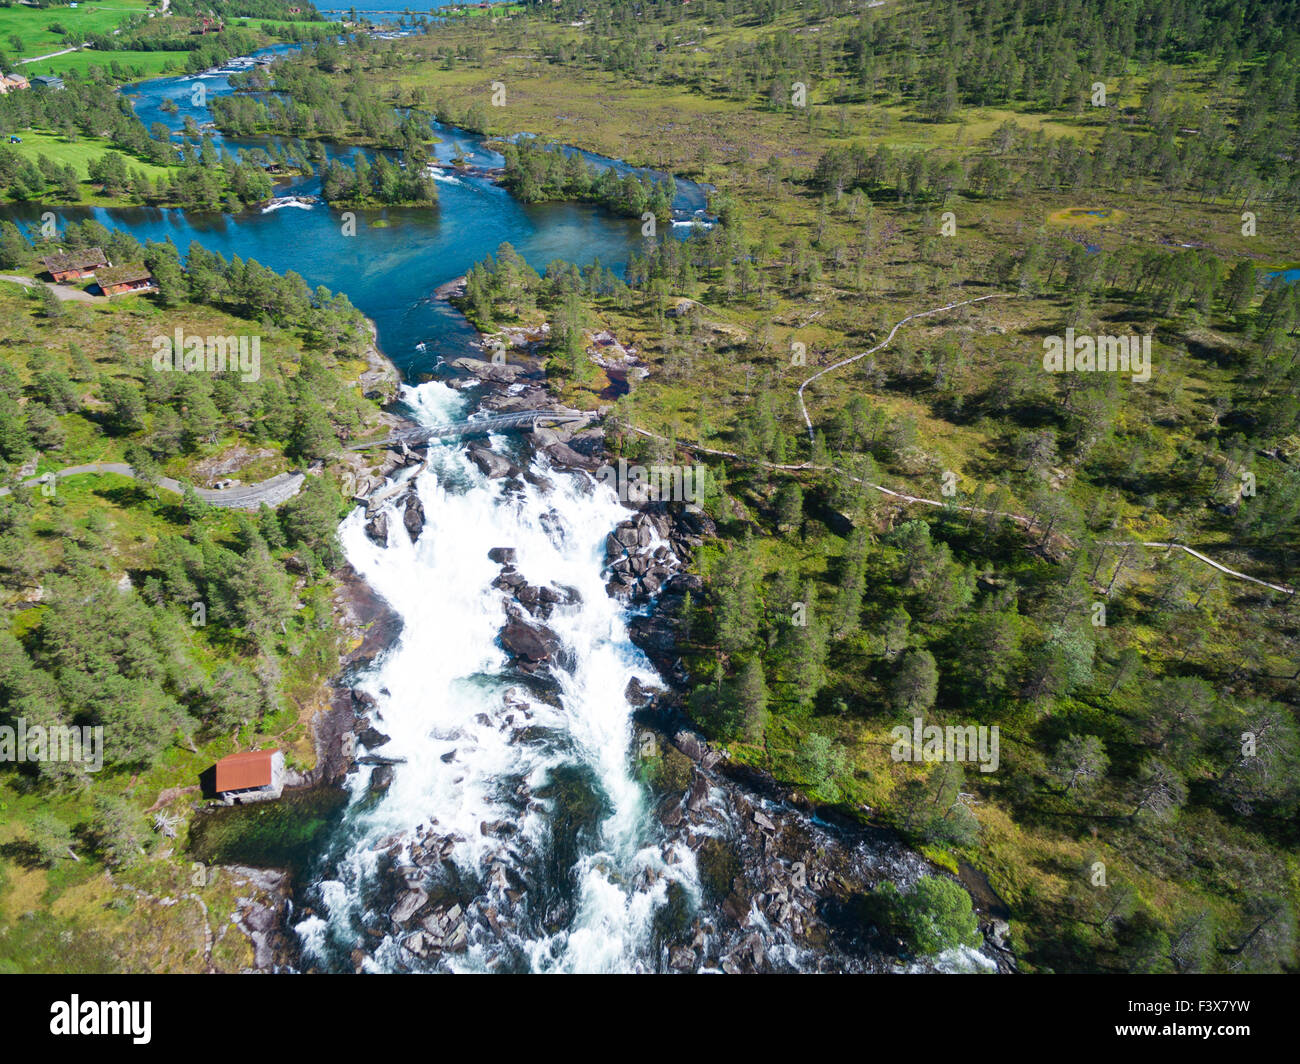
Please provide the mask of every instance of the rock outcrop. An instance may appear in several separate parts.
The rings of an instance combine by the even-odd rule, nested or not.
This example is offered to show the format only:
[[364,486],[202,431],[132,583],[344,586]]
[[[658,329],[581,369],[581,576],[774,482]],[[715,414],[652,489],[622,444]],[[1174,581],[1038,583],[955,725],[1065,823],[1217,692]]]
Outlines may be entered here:
[[426,514],[422,503],[417,494],[413,492],[404,500],[403,524],[413,544],[418,540],[426,522]]

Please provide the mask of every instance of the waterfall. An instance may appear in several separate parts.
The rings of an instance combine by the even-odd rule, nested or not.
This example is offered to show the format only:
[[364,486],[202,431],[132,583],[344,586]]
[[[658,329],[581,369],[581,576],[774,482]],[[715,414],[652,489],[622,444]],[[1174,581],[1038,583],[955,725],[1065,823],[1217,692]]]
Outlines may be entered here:
[[[655,968],[653,923],[675,883],[686,899],[699,899],[694,859],[689,847],[664,839],[636,774],[630,708],[623,692],[633,677],[652,689],[662,682],[627,634],[627,607],[606,595],[603,571],[606,534],[628,515],[611,490],[587,476],[549,469],[543,458],[533,459],[527,482],[489,480],[455,443],[431,448],[428,466],[396,475],[410,477],[426,515],[426,525],[412,544],[395,503],[388,502],[388,547],[371,542],[360,507],[343,521],[339,534],[349,562],[403,619],[402,635],[356,684],[377,699],[374,725],[391,739],[376,751],[396,763],[388,790],[375,797],[366,766],[352,775],[350,808],[311,893],[313,913],[297,924],[307,962],[336,969],[361,949],[366,970],[509,970],[626,971]],[[563,646],[546,676],[521,677],[496,639],[507,618],[504,592],[491,586],[501,567],[487,556],[492,547],[514,548],[516,569],[531,585],[564,588],[574,604],[558,604],[545,622]],[[464,947],[419,958],[385,913],[404,869],[405,886],[425,891],[467,929]],[[435,424],[463,417],[464,398],[444,383],[405,387],[402,397],[421,423]],[[444,859],[428,861],[433,846]]]

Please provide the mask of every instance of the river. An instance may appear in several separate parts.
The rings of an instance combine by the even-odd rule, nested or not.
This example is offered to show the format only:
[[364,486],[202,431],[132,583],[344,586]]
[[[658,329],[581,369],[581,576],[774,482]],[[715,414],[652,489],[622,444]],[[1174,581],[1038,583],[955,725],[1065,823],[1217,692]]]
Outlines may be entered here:
[[[133,208],[59,209],[59,225],[91,216],[106,226],[127,229],[142,241],[171,239],[183,254],[193,240],[226,257],[251,258],[278,271],[296,271],[310,283],[343,292],[376,324],[381,348],[410,379],[433,368],[441,355],[460,356],[475,333],[455,310],[431,297],[434,290],[509,242],[537,270],[558,259],[585,266],[597,258],[618,271],[640,239],[640,222],[615,216],[593,205],[562,203],[523,205],[488,179],[447,175],[438,177],[439,208],[394,208],[357,212],[355,235],[344,235],[343,213],[320,203],[308,209],[285,207],[265,212],[193,214],[177,209]],[[201,125],[212,117],[205,101],[230,91],[226,74],[156,78],[125,89],[146,127],[158,121],[179,132],[187,115]],[[502,160],[476,134],[438,125],[435,155],[449,162],[459,147],[473,166],[499,166]],[[277,184],[277,194],[318,194],[321,181],[315,175]],[[43,207],[31,204],[6,206],[6,215],[29,226],[39,221]],[[681,181],[677,205],[694,210],[703,205],[704,190]],[[217,137],[216,144],[233,150],[266,142]],[[195,83],[205,86],[204,103],[193,105]],[[168,98],[180,105],[176,113],[161,109]]]
[[[426,469],[405,472],[428,520],[414,543],[391,504],[387,547],[369,538],[360,507],[341,523],[340,536],[349,562],[404,622],[399,639],[351,682],[373,699],[372,724],[390,738],[378,751],[396,763],[387,788],[373,788],[369,766],[348,776],[349,805],[298,885],[292,922],[302,946],[298,967],[309,970],[633,971],[676,970],[888,970],[891,964],[849,937],[810,949],[807,934],[820,902],[788,869],[825,853],[836,857],[835,875],[907,882],[923,871],[921,861],[886,839],[842,845],[826,828],[776,802],[747,797],[701,764],[684,763],[691,796],[667,807],[641,780],[628,687],[663,688],[662,680],[628,636],[634,611],[605,592],[606,536],[629,515],[610,490],[584,474],[557,471],[514,439],[499,437],[489,445],[530,469],[530,478],[489,479],[455,441],[433,446]],[[141,240],[171,238],[183,253],[192,240],[344,292],[377,326],[380,345],[405,374],[402,402],[410,417],[430,424],[454,420],[471,411],[476,395],[431,378],[440,358],[465,355],[474,330],[432,292],[508,241],[539,271],[555,259],[620,267],[640,239],[639,224],[582,204],[523,205],[485,179],[449,176],[439,181],[440,207],[359,212],[355,236],[344,236],[339,213],[321,204],[229,215],[135,208],[64,211],[128,230]],[[546,620],[563,649],[543,675],[521,676],[498,641],[509,607],[488,550],[513,548],[516,569],[532,586],[562,589],[565,599]],[[191,113],[193,77],[159,78],[125,90],[146,124],[160,120],[176,130]],[[479,166],[501,161],[473,134],[439,127],[438,157],[449,160],[458,147]],[[768,880],[761,894],[733,888],[732,849]],[[704,189],[680,181],[677,207],[692,211],[704,203]],[[224,74],[201,75],[208,99],[230,89]],[[316,193],[319,180],[303,177],[277,191]],[[8,208],[9,215],[31,223],[40,208]],[[182,105],[177,115],[161,109],[167,97]],[[778,842],[754,826],[772,823]]]

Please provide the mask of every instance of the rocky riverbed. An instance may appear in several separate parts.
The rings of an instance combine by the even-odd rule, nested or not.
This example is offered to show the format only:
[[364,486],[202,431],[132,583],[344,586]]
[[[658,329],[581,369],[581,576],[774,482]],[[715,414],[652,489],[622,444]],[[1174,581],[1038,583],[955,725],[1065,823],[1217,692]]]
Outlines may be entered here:
[[[636,505],[605,540],[606,593],[639,610],[628,625],[631,636],[670,686],[655,692],[635,682],[624,693],[637,726],[636,759],[652,794],[663,859],[670,863],[683,845],[694,853],[701,893],[693,899],[674,881],[655,921],[655,971],[893,971],[929,969],[871,923],[869,895],[886,880],[903,887],[936,870],[889,831],[843,820],[758,770],[732,762],[697,733],[683,711],[688,677],[677,650],[677,617],[683,596],[704,590],[690,570],[693,553],[717,530],[708,516],[691,504],[647,500]],[[470,949],[500,943],[503,969],[510,969],[511,907],[528,904],[539,891],[504,860],[494,865],[482,884],[460,880],[458,890],[448,887],[449,856],[461,839],[440,829],[435,819],[411,836],[390,839],[380,859],[386,882],[382,935],[396,937],[411,966],[428,967]],[[516,568],[512,543],[484,545],[498,572],[492,586],[502,594],[505,619],[498,638],[518,677],[520,697],[505,696],[500,721],[520,744],[532,741],[537,729],[527,700],[557,700],[556,671],[566,668],[564,644],[548,623],[555,610],[581,603],[574,587],[531,584]],[[451,364],[461,381],[483,387],[482,410],[559,409],[545,390],[539,369],[464,357]],[[600,427],[561,427],[527,433],[528,450],[545,455],[553,468],[594,473],[609,460]],[[380,794],[391,784],[393,767],[381,754],[387,740],[363,693],[343,691],[338,710],[352,712],[351,732],[375,767],[369,787]],[[390,512],[379,501],[368,514],[366,535],[382,546],[398,535],[417,540],[425,524],[423,505],[410,487]],[[525,481],[545,490],[548,483],[512,459],[476,443],[467,443],[468,456],[485,476],[521,489]],[[1014,957],[1000,948],[1005,922],[985,912],[986,958],[964,964],[1014,970]],[[521,853],[528,845],[510,819],[480,824],[480,832]],[[548,800],[559,805],[561,816],[591,816],[562,785],[549,785]],[[388,471],[425,461],[415,448],[385,455]],[[539,799],[521,782],[513,798],[521,812]],[[351,959],[359,971],[369,955],[359,948]],[[400,513],[402,529],[388,517]]]

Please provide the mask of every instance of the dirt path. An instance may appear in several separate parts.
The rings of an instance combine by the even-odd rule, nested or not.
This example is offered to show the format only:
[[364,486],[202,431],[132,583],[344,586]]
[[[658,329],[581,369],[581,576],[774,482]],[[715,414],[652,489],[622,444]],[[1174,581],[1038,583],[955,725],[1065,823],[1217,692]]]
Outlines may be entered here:
[[[748,458],[732,452],[710,448],[677,440],[677,445],[692,451],[715,455],[772,469],[790,471],[831,471],[859,484],[906,503],[925,505],[984,516],[994,516],[1010,520],[1027,529],[1035,526],[1034,520],[1024,515],[978,507],[956,505],[951,502],[912,495],[858,478],[835,466],[816,466],[810,463],[778,464]],[[814,381],[832,371],[855,362],[880,350],[890,343],[899,329],[910,321],[996,298],[1016,298],[1012,293],[995,293],[973,299],[953,303],[908,315],[895,324],[883,341],[869,350],[827,366],[805,380],[798,389],[798,399],[811,441],[815,433],[803,397],[804,389]],[[1230,568],[1185,545],[1171,542],[1127,540],[1123,541],[1098,541],[1101,546],[1138,546],[1154,549],[1178,550],[1230,577],[1255,584],[1288,595],[1295,595],[1295,589],[1289,586],[1260,579]],[[670,443],[667,437],[629,425],[632,432]],[[1065,537],[1058,537],[1063,545],[1073,548],[1074,544]]]
[[804,400],[804,391],[807,386],[821,377],[835,370],[853,363],[882,349],[890,343],[899,329],[912,320],[996,298],[1015,298],[1012,293],[995,293],[968,300],[952,303],[925,311],[919,311],[905,317],[895,324],[886,338],[874,347],[861,353],[842,360],[824,368],[806,379],[799,387],[797,395],[807,428],[810,442],[814,435],[813,427]]
[[[822,466],[809,463],[791,464],[779,464],[747,458],[736,453],[709,448],[679,440],[670,441],[668,437],[629,425],[630,430],[639,434],[666,442],[673,442],[687,450],[725,457],[775,470],[834,472],[854,482],[901,501],[985,516],[994,516],[1010,520],[1027,529],[1035,527],[1034,520],[1024,515],[978,507],[955,505],[949,502],[904,493],[858,478],[835,466]],[[1295,589],[1287,585],[1268,582],[1222,565],[1202,553],[1182,544],[1170,542],[1127,540],[1118,541],[1106,540],[1097,543],[1106,546],[1138,546],[1155,549],[1181,550],[1197,560],[1233,578],[1249,582],[1289,595],[1295,595]],[[1064,537],[1059,537],[1062,544],[1071,548],[1075,545]]]

